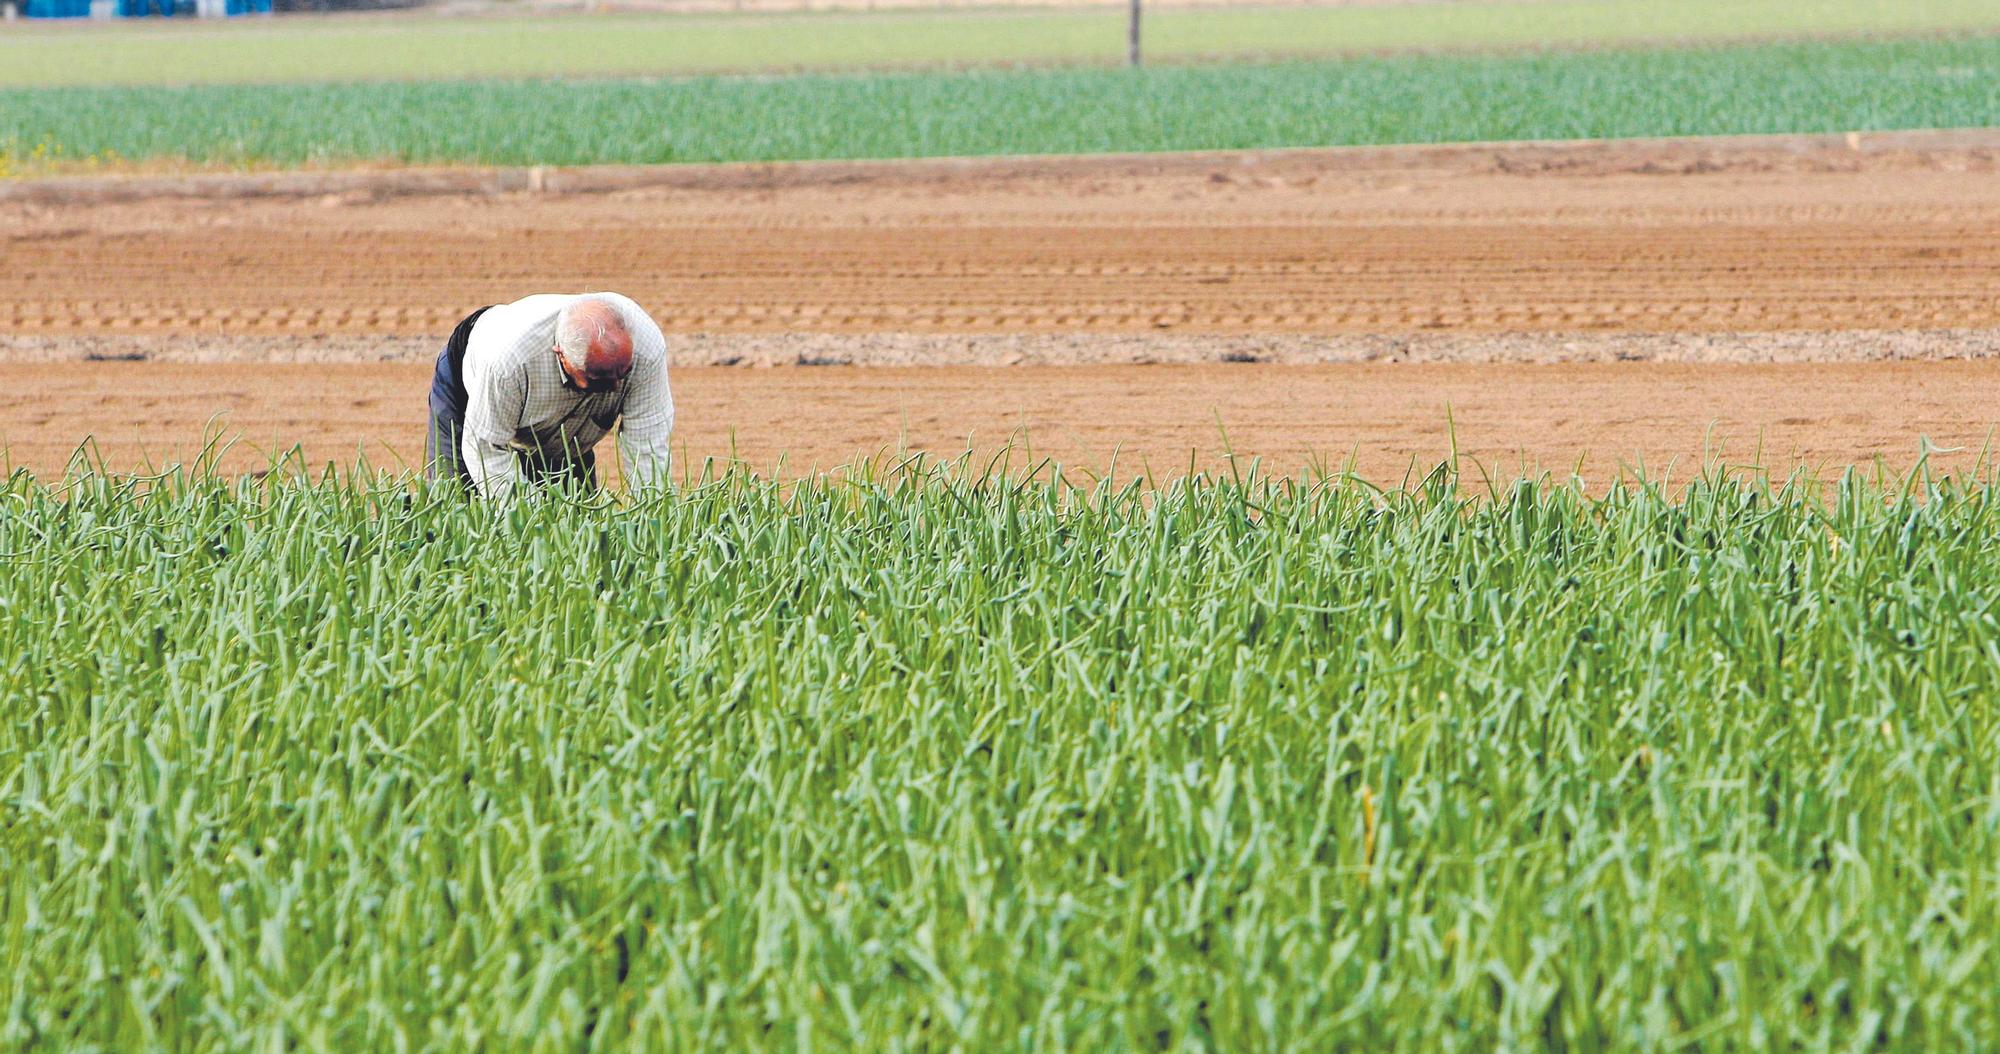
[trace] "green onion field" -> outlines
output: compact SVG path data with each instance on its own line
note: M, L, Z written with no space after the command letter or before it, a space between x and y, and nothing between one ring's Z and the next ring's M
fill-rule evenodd
M1809 132L1987 126L2000 121L2000 36L1947 40L1506 56L1408 56L1332 63L1090 70L695 79L682 81L548 81L0 91L0 155L172 159L237 165L335 165L360 161L507 164L667 163L1303 147L1372 144Z
M1029 480L945 466L776 483L729 472L632 505L547 497L496 510L399 484L78 477L51 489L16 475L0 499L0 1049L257 1050L1972 1050L2000 1036L2000 623L2000 495L1991 484L1887 480L1625 484L1598 498L1552 482L1485 485L1445 475L1386 493L1351 478L1197 478L1164 484Z

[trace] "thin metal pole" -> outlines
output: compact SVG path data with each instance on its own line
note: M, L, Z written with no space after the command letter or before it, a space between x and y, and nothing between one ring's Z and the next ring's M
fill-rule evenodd
M1141 0L1130 0L1129 7L1128 46L1128 65L1137 69L1141 64Z

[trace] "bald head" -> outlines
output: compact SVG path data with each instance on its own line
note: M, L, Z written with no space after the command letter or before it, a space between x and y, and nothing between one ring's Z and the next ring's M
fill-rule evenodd
M607 382L622 379L631 372L633 355L631 337L619 312L609 301L593 298L585 298L574 302L560 313L557 320L556 341L559 352L573 373L590 382Z

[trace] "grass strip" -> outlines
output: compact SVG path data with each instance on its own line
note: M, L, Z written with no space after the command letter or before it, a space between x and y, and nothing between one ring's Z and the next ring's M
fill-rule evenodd
M12 27L0 36L0 86L43 86L694 74L1011 63L1117 63L1124 57L1124 15L1115 8L1043 11L996 9L966 11L728 16L625 16L479 19L427 17L243 20L220 24ZM1157 60L1209 56L1343 54L1390 49L1579 46L1815 34L1959 32L2000 28L2000 0L1532 0L1508 3L1157 10L1147 20L1147 52Z
M1711 49L1500 56L1434 56L1255 66L686 80L425 83L163 89L60 89L0 92L0 155L17 172L45 159L178 159L218 165L336 165L354 162L528 164L665 163L1263 148L1465 141L1810 132L1985 126L2000 122L2000 37L1917 42L1767 45Z
M1352 1049L1398 1048L1807 1049L1857 1034L1892 1050L1971 1049L1999 1032L2000 634L2000 493L1991 484L1701 480L1676 495L1630 483L1603 497L1526 481L1470 502L1443 471L1419 489L1385 493L1354 480L1191 479L1164 486L1040 483L946 467L777 484L729 472L633 507L535 499L498 511L401 485L79 477L52 491L16 475L0 497L0 1040L10 1048L335 1049Z

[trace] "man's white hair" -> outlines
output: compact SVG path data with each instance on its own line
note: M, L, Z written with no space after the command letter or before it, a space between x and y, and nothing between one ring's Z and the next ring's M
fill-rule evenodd
M622 314L614 302L602 297L582 297L561 309L556 319L556 343L560 354L573 370L585 371L589 349L599 338L611 332L625 332ZM582 318L573 317L577 308L587 304L598 305L605 309L602 313L586 312Z

